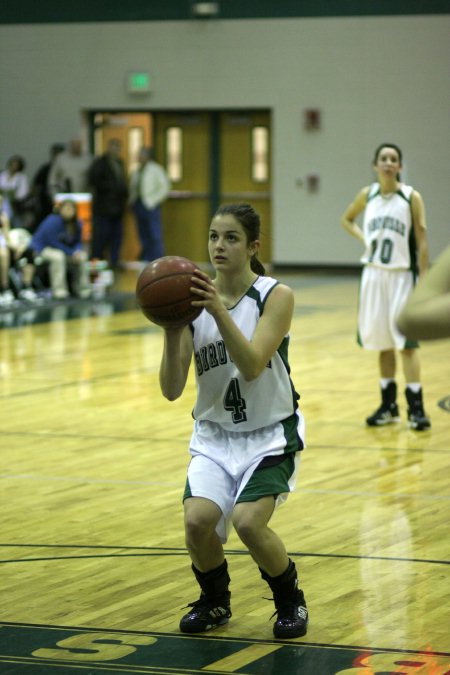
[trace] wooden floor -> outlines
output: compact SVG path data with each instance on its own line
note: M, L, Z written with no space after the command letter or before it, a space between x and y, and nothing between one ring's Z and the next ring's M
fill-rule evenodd
M116 313L111 302L85 303L79 315L56 306L51 321L0 328L1 507L0 672L14 675L50 673L228 673L302 675L397 673L450 674L449 556L450 490L450 340L423 344L420 350L426 409L432 420L432 430L418 434L406 428L403 373L398 374L402 423L383 429L367 429L363 420L379 403L376 354L359 349L354 339L358 282L354 276L278 275L296 290L296 312L291 333L290 361L307 424L307 448L303 454L297 489L271 520L297 565L311 615L307 637L286 643L273 640L270 593L234 532L227 545L234 616L228 625L203 637L180 636L177 624L185 606L197 596L184 543L181 498L187 464L194 386L193 376L181 400L169 404L158 391L158 370L162 339L161 329L151 326L130 302ZM122 292L134 288L135 273L127 272L118 281Z

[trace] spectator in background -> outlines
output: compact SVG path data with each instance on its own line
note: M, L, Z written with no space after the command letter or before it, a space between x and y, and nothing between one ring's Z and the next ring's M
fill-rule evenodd
M33 253L29 247L31 236L29 232L23 228L10 229L9 217L4 209L3 198L0 194L0 308L10 307L15 302L15 296L11 288L10 273L20 271L20 282L18 290L18 297L22 300L36 302L38 298L32 286L35 269L33 257Z
M10 225L9 217L4 205L5 201L2 195L0 195L0 308L10 306L14 301L14 295L10 289L9 277L10 261L10 254L8 244Z
M50 148L49 161L45 163L39 168L34 177L32 183L31 191L35 199L35 207L34 211L35 219L35 225L39 224L43 219L53 211L54 204L53 199L48 186L48 180L50 171L56 159L65 149L64 145L60 143L55 143Z
M88 154L83 153L82 144L80 137L71 139L67 150L58 154L50 169L48 179L48 188L49 192L53 198L57 193L82 193L87 191L87 173L93 158Z
M82 246L82 223L77 217L77 205L72 199L65 199L61 203L57 212L49 215L39 226L33 236L31 243L31 249L45 261L49 262L50 268L50 281L53 298L62 299L68 297L69 293L67 281L67 267L69 263L73 269L74 279L73 284L75 295L84 298L89 297L91 293L89 276L87 255Z
M164 249L162 235L161 204L168 196L170 189L170 181L163 167L156 163L153 159L153 152L151 148L142 148L139 153L139 168L132 174L130 182L130 200L137 224L139 237L142 249L139 258L147 263L164 255Z
M35 266L34 253L30 246L31 239L32 235L29 231L22 228L15 228L10 231L8 241L10 252L10 274L12 278L12 284L19 299L33 303L40 302L41 300L35 291L33 285L36 267Z
M97 259L105 259L105 250L109 247L109 256L111 265L114 269L118 266L120 249L123 233L123 217L126 206L128 195L127 179L123 161L120 156L121 148L120 140L112 139L108 143L106 152L94 160L88 173L88 185L92 192L93 202L93 227L91 257Z
M5 169L0 174L0 193L4 199L4 209L9 219L11 227L26 227L28 221L27 214L28 206L27 199L29 196L29 184L28 179L25 173L25 161L21 155L14 155L9 158Z

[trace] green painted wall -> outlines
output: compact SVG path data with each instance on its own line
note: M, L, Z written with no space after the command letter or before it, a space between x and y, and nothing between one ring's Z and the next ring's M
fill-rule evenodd
M192 5L195 0L161 0L157 1L145 0L111 0L107 3L103 0L92 0L88 3L62 2L58 0L24 0L20 1L6 0L0 14L0 23L7 24L84 22L190 20L192 16ZM311 17L329 17L446 14L450 13L450 0L245 0L218 0L220 19L229 19Z

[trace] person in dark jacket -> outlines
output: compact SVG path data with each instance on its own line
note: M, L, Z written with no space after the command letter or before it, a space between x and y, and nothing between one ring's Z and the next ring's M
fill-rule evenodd
M104 154L94 160L88 173L88 182L92 193L93 203L93 230L91 248L91 258L105 259L107 248L109 251L109 259L112 267L116 268L118 264L123 232L123 217L127 201L128 194L127 181L124 164L120 157L121 145L119 140L111 139Z
M37 226L44 218L52 213L54 205L53 197L48 187L48 179L52 166L58 155L64 152L65 146L61 143L54 143L50 148L50 156L48 161L40 166L33 179L31 191L36 200L34 211L34 224Z

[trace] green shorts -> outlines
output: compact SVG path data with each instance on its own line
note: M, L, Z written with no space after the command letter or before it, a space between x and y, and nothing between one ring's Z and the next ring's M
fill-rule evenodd
M290 482L295 472L295 453L290 453L286 455L266 458L258 468L253 473L248 482L237 499L235 503L256 501L263 497L272 496L275 500L280 494L289 493L291 489ZM183 497L183 501L188 498L193 496L190 487L189 480L187 480ZM273 464L269 460L274 460Z
M256 469L246 485L237 499L236 503L257 501L259 499L266 496L273 496L275 500L279 495L290 491L290 487L289 482L295 471L295 457L294 453L289 453L273 466L263 466Z

